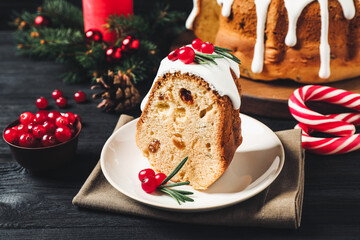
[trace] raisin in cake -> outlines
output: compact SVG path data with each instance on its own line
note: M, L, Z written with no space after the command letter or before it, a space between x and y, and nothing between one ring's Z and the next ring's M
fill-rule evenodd
M161 63L152 87L142 104L142 114L137 124L136 143L155 171L169 174L185 156L189 157L187 162L177 175L173 177L172 181L188 181L196 189L206 189L222 175L232 160L235 151L242 142L239 113L240 103L240 87L239 83L240 71L237 63L225 58L220 58L215 60L217 64L185 64L179 61L173 62L166 58Z

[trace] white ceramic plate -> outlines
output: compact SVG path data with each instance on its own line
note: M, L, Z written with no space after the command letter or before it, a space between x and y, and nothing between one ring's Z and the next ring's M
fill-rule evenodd
M136 124L138 119L133 120L119 129L108 139L103 148L101 155L101 167L104 174L109 183L119 191L129 197L145 204L160 208L176 211L205 211L228 206L246 200L262 191L272 183L280 173L284 163L284 150L282 144L275 134L266 126L260 122L248 116L241 114L243 142L236 152L233 161L223 175L212 185L205 191L196 191L190 186L181 186L176 188L195 192L192 198L196 201L183 203L180 205L173 199L166 194L158 193L147 194L143 191L138 176L138 172L143 169L151 166L137 147L135 142Z

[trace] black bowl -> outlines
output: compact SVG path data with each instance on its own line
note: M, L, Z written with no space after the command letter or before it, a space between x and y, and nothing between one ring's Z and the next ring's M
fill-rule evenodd
M34 171L42 171L53 170L62 166L68 163L72 160L75 155L77 148L78 142L78 138L82 128L80 121L76 121L75 127L76 133L69 141L57 144L53 146L32 148L22 147L12 144L4 140L8 144L15 159L20 165L29 170ZM18 119L8 125L3 132L3 139L4 137L4 133L7 129L17 125L20 123Z

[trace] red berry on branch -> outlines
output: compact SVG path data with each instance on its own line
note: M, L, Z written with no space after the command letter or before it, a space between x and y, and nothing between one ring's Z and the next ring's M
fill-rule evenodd
M65 116L61 116L57 118L55 122L56 126L60 127L63 126L67 126L69 125L69 121L68 118L65 117Z
M74 94L74 98L77 103L82 103L86 101L86 95L83 91L79 91Z
M56 99L56 105L60 108L65 108L67 105L67 99L63 97L60 97Z
M190 47L189 47L186 46L180 49L179 48L178 56L179 60L186 64L188 64L192 63L195 57L195 51Z
M166 179L167 176L163 173L159 173L155 175L155 179L157 183L157 186L160 186L162 182Z
M52 97L54 100L58 99L58 98L63 96L63 95L62 91L61 91L57 89L55 89L52 93Z
M140 181L144 181L142 180L146 177L155 177L155 173L153 169L149 168L145 169L144 169L139 172L138 177Z
M32 132L35 137L39 139L40 139L46 134L46 130L44 126L40 125L38 125L34 127L33 128Z
M106 58L109 63L115 63L119 61L121 59L122 55L121 48L111 47L109 47L106 51Z
M131 36L127 36L122 42L122 45L126 47L127 46L131 43L132 39L132 37Z
M192 46L195 50L200 51L201 51L201 46L203 43L204 42L200 39L196 39L192 41Z
M214 52L214 45L212 43L206 42L202 44L201 47L201 51L202 53L211 54Z
M141 185L143 190L148 193L151 193L155 191L157 187L157 183L155 179L156 178L152 176L148 176L148 177L143 178Z
M71 131L68 127L64 126L60 127L58 127L55 131L55 135L56 139L60 142L65 142L69 140L70 140L71 136L72 136Z
M172 61L174 61L178 60L178 57L179 49L175 49L175 50L169 53L168 55L168 59Z
M52 146L56 144L57 143L56 139L54 135L45 134L42 138L41 141L41 145L45 147Z
M132 41L129 47L130 47L130 49L134 51L139 49L140 44L139 40L136 39Z
M122 53L121 48L116 48L115 52L113 54L113 56L112 56L115 61L117 61L121 59L122 55Z
M19 135L17 131L13 129L9 128L11 129L7 129L4 133L4 138L8 143L17 144L19 139Z
M24 133L26 134L22 134L19 139L19 145L22 147L35 147L37 142L36 143L36 139L35 136L31 133Z
M95 42L101 42L103 38L102 37L102 33L99 31L94 29L90 29L85 32L85 37L88 42L94 41Z
M36 104L37 108L41 109L45 109L48 105L48 101L45 97L41 97L36 100Z
M38 26L46 26L46 27L50 25L50 21L48 17L42 16L40 15L36 17L34 21L35 25Z
M25 112L21 114L20 115L19 119L20 123L21 123L25 125L27 125L31 123L33 123L35 117L34 114L33 114L30 112Z
M58 117L62 115L61 114L59 111L52 111L48 113L48 120L51 121L55 122Z

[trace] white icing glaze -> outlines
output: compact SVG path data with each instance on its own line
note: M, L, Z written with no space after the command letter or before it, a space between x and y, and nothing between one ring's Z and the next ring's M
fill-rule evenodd
M198 13L198 0L193 0L193 8L186 21L185 25L187 29L192 29L193 27L193 23Z
M268 8L271 2L271 0L255 0L257 19L257 32L256 43L254 49L253 61L252 62L251 69L254 73L258 73L262 72L263 68L264 56L264 32Z
M162 60L156 76L154 80L153 86L157 79L167 73L173 73L179 71L182 73L190 73L200 77L204 80L209 83L211 89L216 90L220 96L228 96L232 102L234 109L239 109L241 104L240 97L237 88L230 71L230 67L239 79L240 73L239 65L235 62L231 60L224 58L216 58L215 61L218 65L212 64L198 64L194 63L190 64L183 64L180 60L174 61L170 61L167 57ZM141 110L143 111L148 100L149 94L152 88L152 86L150 90L146 95L141 104Z
M231 9L233 2L233 0L217 0L218 5L223 7L221 12L224 17L229 17L231 13Z
M295 0L297 1L291 0L284 0L286 9L288 14L288 23L289 21L287 36L286 34L285 43L286 45L291 47L296 45L297 41L296 32L297 21L303 10L310 2L315 1L313 0Z
M319 77L327 79L330 75L330 46L328 42L329 15L328 4L328 0L317 0L320 6L321 24L321 33L319 50L320 52L320 62ZM259 64L263 65L264 53L264 47L262 43L263 35L265 24L268 6L269 3L264 0L255 0L257 16L257 38L254 50L254 55L252 65L252 70L254 73L258 73L262 72L263 67ZM295 46L297 42L296 29L297 21L303 10L307 5L316 0L284 0L285 5L288 15L288 31L285 40L285 44L291 47ZM338 0L342 8L345 18L349 20L355 17L355 6L353 0ZM267 11L264 13L264 8ZM260 26L262 29L258 30Z
M354 1L352 0L338 0L343 10L344 17L349 20L353 19L355 16L355 8Z
M330 46L328 42L328 35L329 21L328 0L318 0L320 7L321 22L321 26L320 47L319 45L320 53L320 64L319 77L322 78L328 78L330 75Z

